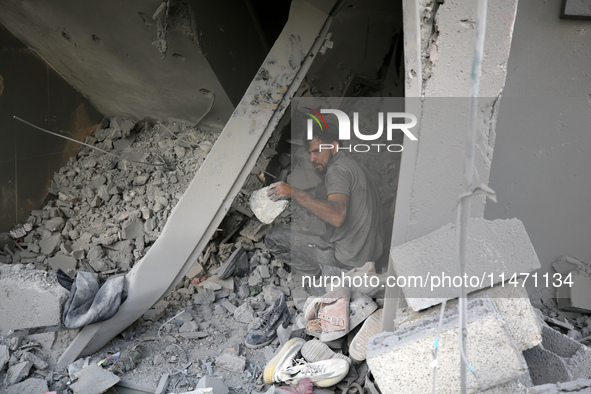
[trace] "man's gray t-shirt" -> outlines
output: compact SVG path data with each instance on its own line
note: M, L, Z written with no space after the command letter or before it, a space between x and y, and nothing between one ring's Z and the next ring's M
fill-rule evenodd
M381 204L377 187L368 171L344 152L339 152L329 160L325 180L327 195L336 194L343 194L349 197L348 206L344 223L335 229L330 241L335 244L335 255L336 259L347 266L358 267L369 261L374 261L382 255L383 239L383 234L381 222Z

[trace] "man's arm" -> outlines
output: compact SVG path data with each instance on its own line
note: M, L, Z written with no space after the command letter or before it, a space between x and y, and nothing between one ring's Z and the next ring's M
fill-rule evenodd
M336 227L340 227L345 221L349 198L346 194L332 194L328 196L328 201L324 201L316 199L305 192L297 188L282 182L277 182L269 186L268 196L274 201L291 198L301 206L320 219Z

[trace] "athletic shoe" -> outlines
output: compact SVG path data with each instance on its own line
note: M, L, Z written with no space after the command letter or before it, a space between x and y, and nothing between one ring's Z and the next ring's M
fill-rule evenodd
M316 339L314 339L309 341L304 344L301 350L302 355L307 362L313 363L324 360L335 359L342 359L350 362L350 358L341 353L337 353L333 351L330 347L323 342Z
M260 323L247 334L245 341L246 346L253 349L265 346L272 342L277 335L277 329L281 324L285 329L290 321L290 315L286 303L286 297L284 293L281 293L280 295L271 306L264 311L260 319Z
M335 385L343 379L348 373L350 364L347 360L337 359L324 360L313 363L309 363L301 359L296 361L290 366L281 370L277 375L278 380L285 382L291 385L298 385L301 380L309 379L319 387L329 387Z
M276 380L277 372L282 369L292 365L292 361L300 350L305 342L305 340L301 338L293 338L286 342L285 344L275 356L269 361L264 370L264 384L272 384L275 382L279 383L281 381Z
M371 337L380 333L381 331L382 323L383 309L378 309L364 322L361 328L351 343L349 350L350 357L354 360L360 362L366 359L368 341Z
M226 279L233 276L241 277L249 273L250 267L248 256L248 254L244 248L241 246L232 253L228 259L220 268L218 272L218 277L221 279Z

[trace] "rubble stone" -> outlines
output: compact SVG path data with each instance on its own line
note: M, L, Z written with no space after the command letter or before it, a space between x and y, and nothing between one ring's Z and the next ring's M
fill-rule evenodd
M255 313L251 306L246 302L245 302L237 308L234 312L234 318L238 321L242 323L248 324L252 322L255 317Z
M61 231L63 228L65 224L65 220L61 217L55 217L44 223L44 227L48 230L52 232Z
M47 393L49 390L46 380L35 378L30 378L20 383L4 388L3 394L14 394L37 393Z
M13 385L19 382L29 374L30 369L33 365L33 363L29 361L25 361L12 366L8 370L6 377L6 381L7 385Z
M75 273L77 264L77 260L73 257L62 254L58 254L49 259L49 264L52 268L52 269L56 271L61 268L65 272L72 277Z
M22 357L24 360L32 362L36 369L40 370L44 370L48 368L48 364L42 359L38 356L32 353L28 352L24 352Z
M188 321L190 322L185 322L179 329L179 333L185 333L197 331L199 328L198 324L197 323L193 321Z
M46 255L50 255L52 254L58 249L61 235L58 233L41 240L39 243L40 248L42 253Z
M224 351L220 356L216 357L215 361L215 365L226 370L237 373L241 373L244 371L246 364L246 359L242 356L235 355L230 352Z
M100 393L105 391L120 381L119 377L111 372L99 366L95 363L91 363L88 367L84 368L74 374L78 377L78 380L70 386L74 393L75 394Z
M143 314L142 317L145 320L153 321L157 321L164 316L165 312L165 309L159 308L153 308L155 309L150 309Z
M198 276L201 276L204 272L203 266L199 263L195 263L189 270L185 275L188 279L192 279Z
M122 237L124 239L134 239L139 237L143 237L145 233L144 230L144 225L141 219L137 218L130 221L125 224L124 223Z

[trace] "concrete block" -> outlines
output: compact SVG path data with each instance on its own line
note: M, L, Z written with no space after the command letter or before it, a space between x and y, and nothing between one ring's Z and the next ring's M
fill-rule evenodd
M573 274L569 277L572 279L572 283L565 283L557 289L557 293L556 295L559 309L576 312L591 313L591 278Z
M542 330L542 344L543 348L563 358L569 358L573 356L581 350L587 349L587 347L582 344L555 330L546 325L543 325Z
M500 282L502 273L507 281L514 273L532 272L540 267L540 263L522 222L518 219L498 220L491 221L477 218L470 219L467 247L466 270L467 278L476 277L479 283L470 284L472 292ZM436 279L441 279L445 276L451 278L458 277L455 247L456 243L455 225L449 224L425 236L391 249L391 260L398 276L407 278L420 276L426 285L412 285L410 281L408 286L401 288L409 306L416 310L421 310L440 303L444 300L457 297L458 289L453 283L451 279L438 287Z
M6 394L13 394L36 393L47 393L49 390L48 386L45 380L36 378L30 378L18 384L7 387L5 387L3 393Z
M541 385L549 383L565 382L571 380L572 376L568 370L567 366L564 360L554 353L545 349L540 345L522 352L525 358L529 369L533 385Z
M481 290L468 295L470 300L478 298L485 298L489 297L499 313L516 345L520 351L534 347L542 342L542 328L534 310L529 300L526 289L520 285L516 287L510 286L502 286L498 285L491 288ZM420 311L414 311L410 308L399 312L395 323L399 326L411 323L428 316L434 316L440 314L440 306L436 306ZM457 304L457 300L453 300L447 303L447 309L455 308Z
M0 293L2 300L0 304L0 336L5 335L8 330L14 329L61 324L61 309L70 293L57 282L55 275L51 275L44 271L31 270L13 274L4 272L0 281Z
M264 189L257 190L252 193L249 201L251 210L262 223L269 224L273 222L275 218L283 212L290 203L286 200L274 201L267 197L268 187L262 188Z
M432 391L433 370L431 366L432 354L439 322L439 315L432 315L403 326L392 333L385 332L371 338L368 344L367 363L375 378L377 384L384 393L423 393ZM468 374L468 392L473 393L482 391L517 379L528 370L522 355L517 348L499 314L490 299L475 299L468 302L468 331L467 352L469 363L475 370L478 377L478 382L472 374ZM436 392L458 392L460 388L459 366L458 321L457 307L445 312L439 343Z

